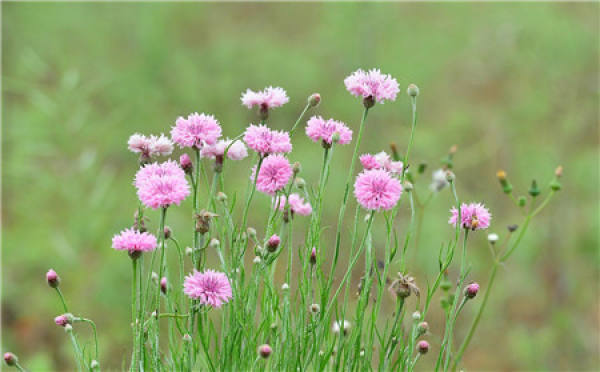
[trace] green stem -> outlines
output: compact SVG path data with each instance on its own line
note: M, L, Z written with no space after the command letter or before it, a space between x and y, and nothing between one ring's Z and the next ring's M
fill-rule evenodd
M156 304L155 309L157 315L160 311L161 296L161 292L160 281L162 279L165 262L165 239L164 230L166 215L167 208L162 206L161 211L159 226L160 252L159 271L157 288L156 293ZM156 317L156 335L155 356L157 367L160 363L160 350L159 346L160 342L160 329L159 324L158 317Z
M296 128L306 113L310 107L311 106L310 103L307 103L307 104L294 124L290 131L290 137L292 136Z
M411 97L412 109L412 119L411 132L409 141L405 155L403 164L404 168L402 175L402 181L404 181L405 174L405 170L407 169L410 151L411 147L412 147L417 120L417 101L416 97Z
M57 292L62 303L65 313L67 313L69 312L68 309L66 302L63 295L61 291L57 286L55 289Z
M133 258L132 261L132 271L133 275L132 282L131 308L132 314L133 343L132 352L132 361L131 368L133 371L137 371L137 332L138 328L137 313L137 275L137 259Z

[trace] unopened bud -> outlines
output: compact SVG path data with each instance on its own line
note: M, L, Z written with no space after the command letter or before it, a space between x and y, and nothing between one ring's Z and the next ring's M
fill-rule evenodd
M497 177L503 189L503 193L509 194L511 193L513 188L507 178L506 172L502 170L499 170L496 174Z
M259 256L255 256L254 260L253 258L253 263L255 264L259 264L261 262L261 258Z
M563 172L563 168L562 166L558 166L555 170L555 176L558 178L562 177Z
M164 229L164 237L165 239L169 239L170 238L172 234L172 229L171 231L170 227L166 226Z
M226 194L222 192L218 192L216 196L216 200L220 202L228 201L227 200L227 196Z
M310 307L311 312L315 314L320 312L320 308L319 304L312 304Z
M90 364L90 367L93 369L98 369L100 365L98 361L96 360L92 360Z
M425 334L429 329L428 323L424 321L417 325L417 332L419 336Z
M188 154L183 154L180 156L179 163L180 167L183 169L185 173L190 174L192 173L193 169L193 165L190 158Z
M315 93L308 97L308 103L311 107L315 107L319 105L321 101L321 97L319 93Z
M185 250L185 255L188 256L192 256L193 254L193 248L189 247L186 247Z
M48 285L52 288L56 288L58 287L60 283L60 279L56 272L52 269L50 269L46 274L46 278Z
M296 187L298 187L300 189L304 189L304 188L306 184L305 180L302 178L297 178L295 181Z
M540 194L541 191L540 190L538 187L536 180L533 180L530 188L528 191L531 196L535 198L536 197Z
M279 236L274 234L269 239L267 243L267 250L270 252L275 252L279 246L281 241L280 237Z
M479 291L480 287L478 283L471 283L466 287L465 292L464 294L466 298L471 299L475 297Z
M259 355L263 358L265 359L269 358L272 353L272 349L269 344L264 344L260 346L259 345L258 351Z
M414 84L410 84L407 89L407 94L412 97L417 97L419 94L419 88Z
M17 356L10 352L6 352L3 357L4 357L4 362L9 366L14 366L18 363L18 359Z
M256 239L257 235L257 233L255 229L251 227L248 227L247 230L248 237L250 237L252 239Z
M417 349L420 354L425 354L428 352L429 348L429 344L427 341L423 340L420 340L417 345Z
M526 204L527 200L524 196L520 196L517 201L519 206L522 207L524 207Z
M494 244L499 240L499 236L498 235L494 233L489 233L487 237L488 241L492 244Z
M562 187L558 179L555 179L551 181L550 186L551 190L555 191L559 191Z
M293 165L293 173L297 175L299 172L300 174L301 168L301 164L299 162L295 162Z
M73 319L74 319L73 315L69 313L65 313L54 318L54 321L56 325L64 327L69 324L72 324Z
M287 283L283 283L281 287L282 290L287 290L289 289L289 285Z
M420 163L418 166L417 170L419 174L423 174L425 171L427 167L427 163Z
M168 293L167 292L167 279L166 277L162 277L160 283L161 292L164 294Z
M316 247L312 247L311 253L310 256L310 261L311 265L315 265L317 262L317 254Z
M182 340L185 342L191 342L192 340L191 336L187 333L183 335Z
M414 311L416 312L413 312L412 316L413 320L420 320L421 316L420 312L418 311Z

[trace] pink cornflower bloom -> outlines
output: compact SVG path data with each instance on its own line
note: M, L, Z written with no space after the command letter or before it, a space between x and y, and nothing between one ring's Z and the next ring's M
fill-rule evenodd
M215 271L209 269L201 273L195 270L192 274L189 275L185 278L183 287L184 293L192 299L199 300L202 305L209 305L216 308L220 308L223 304L228 302L232 297L232 289L228 278L224 273Z
M255 92L249 89L242 95L241 100L243 105L250 109L254 106L258 106L262 111L281 106L289 101L289 99L284 89L277 87L271 87L266 88L262 91Z
M393 161L388 154L384 152L381 152L375 155L365 154L360 156L360 161L363 166L366 170L375 169L382 169L387 171L393 174L402 174L403 168L403 163L400 161Z
M464 203L461 206L461 227L474 230L486 229L490 226L491 215L488 209L484 207L484 205L480 203L472 203L468 204ZM451 210L451 216L448 223L456 227L458 217L458 211L454 206Z
M145 252L154 250L157 246L157 240L155 236L147 232L140 232L130 227L129 229L123 230L120 234L116 235L112 238L112 247L117 250L127 250L131 254L138 252Z
M384 100L395 100L396 96L399 91L398 81L389 75L382 74L379 69L373 69L367 72L360 69L349 76L344 80L345 85L348 91L355 96L372 99L379 103L383 103Z
M196 113L192 113L186 118L180 117L176 120L176 124L172 127L171 134L172 139L182 148L187 147L192 147L201 148L207 145L212 145L216 143L221 134L222 129L218 122L213 115L200 114Z
M292 214L297 214L307 216L312 213L312 208L310 203L304 201L304 199L296 193L291 193L288 200L290 210ZM276 198L274 202L276 207L277 205L280 211L284 211L286 204L286 199L285 195L281 195Z
M288 132L280 131L275 131L270 129L264 125L256 125L250 124L246 130L244 136L244 141L251 149L264 156L274 153L288 153L292 151L292 146Z
M150 208L156 209L160 207L167 207L173 204L178 204L189 195L190 191L188 183L185 177L185 173L179 165L174 161L170 160L162 163L154 163L146 165L137 172L134 183L137 189L137 195L144 205Z
M144 158L148 159L155 156L166 156L171 154L173 150L173 144L171 140L163 134L159 136L152 135L148 137L135 132L128 140L128 146L129 150L135 153L139 153Z
M257 176L256 179L256 189L262 192L270 195L274 195L276 191L281 190L288 182L292 176L293 172L292 168L288 160L283 155L268 155L263 161ZM254 180L256 171L256 167L254 167L252 174L252 180Z
M354 186L354 195L361 206L369 210L388 210L394 207L398 201L402 192L402 187L399 181L391 176L390 173L382 169L373 169L364 171L357 176Z
M338 133L339 137L338 143L343 145L351 142L352 138L352 131L342 122L331 119L325 120L320 116L313 116L307 121L306 132L307 136L315 142L321 141L327 145L331 145L333 141L332 138L334 133Z
M213 145L207 146L203 148L200 153L201 156L207 158L214 158L218 156L223 156L227 147L231 144L227 153L227 157L233 160L241 160L247 157L248 155L247 149L243 142L237 140L232 144L232 140L228 139L220 140Z

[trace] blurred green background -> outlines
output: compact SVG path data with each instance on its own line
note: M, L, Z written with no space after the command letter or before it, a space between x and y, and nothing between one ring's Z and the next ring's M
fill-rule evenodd
M207 3L151 4L70 4L2 3L2 351L14 351L31 370L63 370L71 368L71 348L65 335L51 320L61 311L57 297L45 284L44 273L52 266L62 278L62 288L73 311L96 320L100 332L101 364L118 369L129 351L129 305L130 265L127 257L109 248L112 235L130 224L137 199L131 183L137 160L125 147L131 133L168 133L176 117L195 111L213 113L222 123L225 135L235 137L256 116L240 104L239 97L246 88L259 89L268 85L283 86L292 100L272 113L270 126L289 129L311 93L320 92L324 100L315 112L344 121L357 130L362 105L344 90L343 78L358 68L378 67L397 78L403 91L410 82L420 86L418 130L411 163L428 162L428 174L416 183L424 196L430 175L451 145L458 145L455 170L462 199L484 201L495 217L490 231L505 235L507 224L521 222L520 211L502 194L494 173L505 168L519 196L525 193L533 177L545 186L557 165L564 165L563 190L533 224L522 245L501 273L487 313L464 360L470 370L595 370L599 369L598 214L599 4L412 4L408 3L212 4ZM452 196L446 189L428 207L420 250L409 269L423 288L435 277L439 244L453 235L446 223ZM396 102L376 106L370 115L361 152L378 152L394 141L404 151L409 134L410 104L404 92ZM335 225L341 191L352 150L350 146L336 150L324 220ZM291 158L304 164L302 176L309 182L317 182L321 150L298 131ZM483 232L471 240L472 277L485 287L491 260ZM227 163L228 193L243 192L250 160L234 164ZM169 215L169 223L188 245L190 200ZM431 318L433 347L439 344L442 319L437 300ZM253 222L259 228L269 202L265 196L256 197ZM456 335L462 339L475 307L463 313ZM399 233L404 234L408 210L404 201ZM430 369L436 357L422 358L421 369ZM361 273L357 269L352 283L357 283ZM299 232L306 222L299 219Z

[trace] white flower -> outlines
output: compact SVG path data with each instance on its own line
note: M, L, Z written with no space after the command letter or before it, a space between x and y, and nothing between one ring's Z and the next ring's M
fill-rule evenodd
M343 334L346 335L349 331L351 327L351 323L349 321L345 320L344 320L343 324L343 328L341 322L338 321L334 322L333 327L332 325L332 330L334 334L338 334L340 333L340 329L343 329Z
M442 169L438 169L432 173L432 182L430 186L431 191L438 192L439 192L449 185L449 183L447 177L447 173L446 171Z
M499 236L498 235L494 233L490 233L489 235L488 233L488 241L493 244L499 240Z

